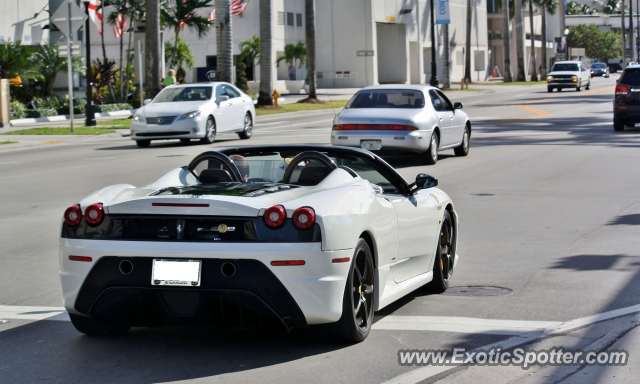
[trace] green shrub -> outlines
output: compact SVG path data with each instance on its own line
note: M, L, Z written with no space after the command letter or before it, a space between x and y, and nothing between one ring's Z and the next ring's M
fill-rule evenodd
M133 100L129 100L129 104L135 109L139 109L141 106L141 100L139 99L131 99Z
M20 102L16 100L12 100L10 103L10 118L11 120L20 119L25 117L25 105Z
M57 108L57 114L62 115L70 115L69 108L68 106L62 106L64 107ZM84 111L84 107L82 108L76 106L73 110L74 114L78 115L80 114L84 114L85 110Z
M57 110L52 108L38 108L34 110L25 110L25 116L28 118L37 118L44 117L57 116L58 114Z
M42 97L44 98L36 97L33 98L33 102L36 108L51 108L56 109L64 107L66 105L66 101L60 97L54 96L49 97Z
M110 104L96 105L95 108L95 112L98 113L112 112L124 110L130 110L134 109L132 105L127 103L119 103L115 104Z

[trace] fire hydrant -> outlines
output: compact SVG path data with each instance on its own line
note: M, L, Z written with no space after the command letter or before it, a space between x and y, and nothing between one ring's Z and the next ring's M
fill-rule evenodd
M278 99L281 95L280 94L277 90L274 89L272 94L274 99L274 105L276 106L280 105L278 103Z

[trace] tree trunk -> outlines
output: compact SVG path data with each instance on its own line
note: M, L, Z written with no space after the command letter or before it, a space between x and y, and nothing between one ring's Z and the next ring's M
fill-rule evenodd
M309 93L308 97L315 99L317 98L316 89L316 39L315 16L315 0L305 0L305 16L306 20L305 31L305 35L307 55L307 61L308 79Z
M260 52L260 86L258 104L263 105L273 105L273 96L272 98L273 84L272 73L274 64L272 48L272 0L260 0L260 37L261 41Z
M471 0L467 0L466 26L465 52L465 70L464 79L471 83L471 38L472 16L472 11Z
M47 96L52 96L53 94L53 90L57 74L55 71L47 80L46 90Z
M503 45L504 55L503 82L511 82L513 81L512 77L510 57L510 46L509 23L509 0L502 0L503 24Z
M119 78L120 82L119 93L119 101L117 101L121 103L124 102L123 99L123 92L124 88L123 85L125 70L125 68L123 68L124 60L124 32L123 32L120 37L120 51L119 72L120 70ZM125 28L126 30L126 25Z
M450 53L449 30L449 24L442 24L443 48L443 89L447 89L451 88L450 75Z
M160 4L159 0L146 0L146 25L145 48L145 65L146 69L144 72L145 77L144 81L146 98L153 98L161 91L161 62L160 31Z
M231 0L215 0L216 15L217 17L216 24L217 40L220 42L217 45L217 80L232 83L233 52L232 29L231 6Z
M522 0L515 0L515 7L516 29L516 43L517 65L516 81L526 81L524 58L524 33L523 29L522 8Z
M547 45L547 33L546 4L542 2L541 9L541 15L542 19L541 22L541 30L542 28L541 35L542 35L541 40L543 46L542 50L541 67L541 79L546 79L547 75L547 64L548 60L546 43Z
M126 72L125 83L127 84L126 91L128 94L128 85L131 79L131 77L128 70L131 64L131 50L132 38L134 34L133 30L134 28L134 20L135 20L132 16L130 19L130 26L129 39L126 52ZM128 95L125 99L125 103L127 101Z
M535 35L534 31L533 12L533 0L528 0L529 9L530 25L531 49L531 62L532 70L531 81L538 81L536 62L535 55Z

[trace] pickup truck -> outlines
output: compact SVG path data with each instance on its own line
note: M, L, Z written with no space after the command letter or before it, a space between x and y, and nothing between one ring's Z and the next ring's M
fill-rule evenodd
M571 88L580 91L584 88L587 90L590 89L590 84L591 74L581 61L563 61L561 62L556 62L553 66L547 77L547 86L548 92L552 92L554 88L560 91L564 88Z

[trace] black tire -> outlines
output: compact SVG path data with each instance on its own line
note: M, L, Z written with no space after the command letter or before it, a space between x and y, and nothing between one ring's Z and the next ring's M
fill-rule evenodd
M151 140L136 140L136 143L138 147L143 148L149 147L151 143Z
M216 127L214 119L210 116L207 121L205 136L205 137L199 140L203 144L210 144L214 143L216 134Z
M445 210L440 233L439 242L436 253L433 270L433 280L426 285L427 290L433 293L443 293L448 289L453 272L455 257L456 236L454 232L455 229L449 212Z
M562 88L557 88L558 92L561 92L562 90Z
M469 152L470 142L469 126L465 126L462 141L459 147L454 148L454 152L456 156L467 156Z
M433 165L437 163L438 159L438 153L439 141L437 133L434 131L432 134L429 147L426 151L421 154L421 160L423 164L428 165Z
M553 88L552 87L548 87L547 90L549 93L553 92Z
M583 89L582 88L579 84L576 88L576 91L579 92Z
M625 124L627 128L633 128L635 127L635 123L626 122L628 123Z
M82 316L73 314L69 314L70 319L75 328L80 332L89 335L109 335L107 336L123 335L127 333L131 327L128 325L120 324L104 325L98 323L89 317Z
M614 131L623 131L625 127L625 122L619 119L615 118L614 117L613 125Z
M373 316L375 305L374 272L373 256L368 244L364 239L359 239L356 245L343 297L343 306L342 315L339 321L335 324L336 334L341 341L350 342L360 342L366 339L370 331L373 320Z
M253 121L250 113L245 114L244 122L244 126L243 131L238 133L239 137L244 140L251 138L252 134L253 125Z
M585 90L590 90L590 80L585 88Z
M189 144L191 141L191 139L190 139L184 138L186 139L180 139L180 142L184 144Z

